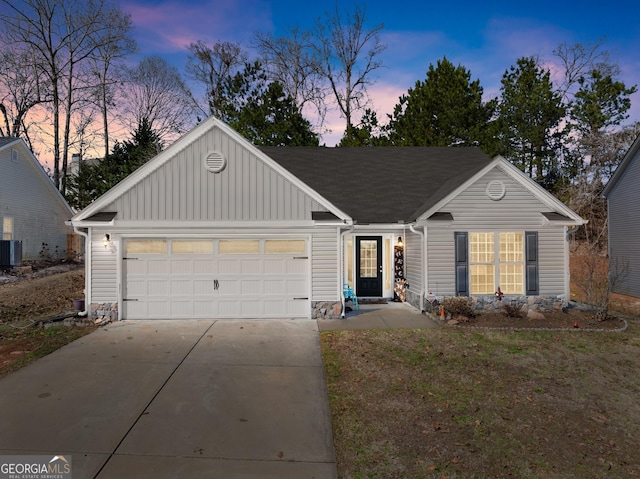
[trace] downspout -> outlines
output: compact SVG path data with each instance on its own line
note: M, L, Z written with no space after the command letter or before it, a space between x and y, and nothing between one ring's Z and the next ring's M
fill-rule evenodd
M409 228L411 232L420 236L421 238L421 252L423 276L422 284L422 288L420 291L420 311L423 312L425 311L424 304L425 289L427 285L427 269L425 253L425 234L415 229L413 224L409 223ZM405 265L406 263L406 257L405 259Z
M84 311L78 313L78 316L83 317L88 316L88 311L87 307L89 302L87 296L90 291L90 276L87 272L87 264L89 264L91 258L90 253L90 246L89 237L88 233L80 230L77 226L73 225L74 232L84 237L85 249L85 307Z
M340 233L340 237L339 246L340 250L339 259L340 263L339 268L340 280L339 285L340 291L341 311L341 318L344 319L345 317L345 311L346 307L345 302L343 285L345 281L344 270L344 238L346 234L352 232L354 228L352 224L349 228Z

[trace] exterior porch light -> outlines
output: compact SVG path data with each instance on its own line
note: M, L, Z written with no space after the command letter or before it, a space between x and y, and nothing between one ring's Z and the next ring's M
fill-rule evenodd
M110 234L106 232L103 238L103 244L105 248L106 249L107 249L110 243L111 239L110 238Z
M403 242L402 237L398 237L397 242L397 246L402 248L403 246Z

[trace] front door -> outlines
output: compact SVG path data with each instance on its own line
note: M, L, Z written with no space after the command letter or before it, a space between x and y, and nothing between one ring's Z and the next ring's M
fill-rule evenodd
M382 237L356 237L356 295L362 297L382 297Z

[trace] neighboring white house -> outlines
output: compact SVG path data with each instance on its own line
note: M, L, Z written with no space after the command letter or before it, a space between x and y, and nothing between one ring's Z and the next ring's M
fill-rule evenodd
M256 147L213 116L206 120L71 219L76 230L87 236L87 299L90 315L129 319L194 318L333 318L343 314L343 284L351 285L359 297L394 297L394 249L402 242L407 301L417 308L427 310L431 297L469 295L481 302L494 301L498 288L512 301L526 302L534 296L544 309L569 301L569 260L566 230L585 221L503 158L490 159L477 148L394 148Z
M607 198L608 212L608 242L610 273L618 278L612 286L614 292L640 298L640 135L628 151L603 191L603 195Z
M64 224L70 220L74 213L26 144L22 139L9 137L0 137L0 230L3 240L21 241L22 260L38 260L46 257L57 258L65 258L67 253L67 235L73 234L73 228Z

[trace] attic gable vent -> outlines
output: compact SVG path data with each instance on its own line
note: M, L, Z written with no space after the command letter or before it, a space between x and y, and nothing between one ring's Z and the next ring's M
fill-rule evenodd
M19 158L18 155L18 150L16 149L12 149L11 152L11 158L13 162L17 163Z
M218 173L222 171L226 166L227 162L225 157L219 152L213 152L209 153L205 159L205 166L207 170L214 173Z
M486 193L488 197L492 200L496 201L500 200L505 196L506 192L506 187L503 182L498 180L493 181L489 182L486 188Z

